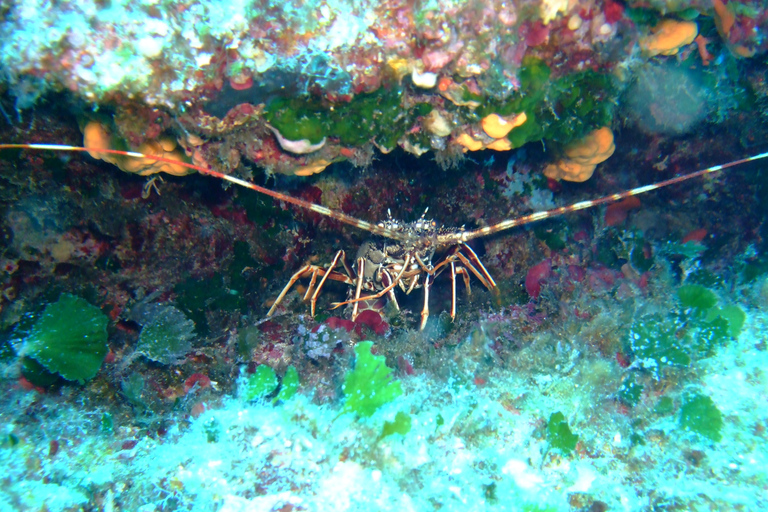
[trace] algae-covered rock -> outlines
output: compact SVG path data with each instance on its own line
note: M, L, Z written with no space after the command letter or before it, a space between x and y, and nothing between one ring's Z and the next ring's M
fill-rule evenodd
M678 336L683 326L676 319L659 315L652 316L636 320L630 329L629 336L630 345L634 354L638 359L642 367L651 371L659 378L664 367L686 367L690 362L689 348L690 340L686 335Z
M49 371L60 375L65 379L82 383L94 377L98 371L108 351L106 330L108 319L99 309L80 297L64 293L57 302L48 305L23 343L20 354L34 359Z
M178 309L171 305L158 304L153 306L147 316L147 321L142 327L136 352L154 361L167 365L171 365L179 363L191 348L191 340L194 334L195 323L190 320Z

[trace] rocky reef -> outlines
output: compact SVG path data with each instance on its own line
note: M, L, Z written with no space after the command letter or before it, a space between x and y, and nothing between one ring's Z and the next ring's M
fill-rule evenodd
M88 152L55 152L27 146L0 150L0 459L6 472L0 492L2 510L498 510L598 512L608 510L765 510L768 414L765 409L768 309L768 181L764 161L768 129L767 7L760 1L572 1L566 0L222 2L4 1L0 7L0 143L86 146ZM424 233L425 256L392 294L334 310L356 292L359 255L374 263L386 249L403 248L343 221L342 214L376 226ZM718 171L638 196L616 195L705 168ZM484 235L430 253L438 234L475 231ZM278 199L214 178L210 172L264 187ZM539 222L496 232L494 226L527 216ZM426 282L429 264L444 270ZM608 204L579 210L602 196ZM313 315L308 303L320 282Z
M768 24L758 2L644 2L531 0L444 2L307 2L274 6L259 3L109 2L5 3L0 24L0 58L5 88L14 99L13 109L5 109L7 117L32 106L40 96L53 91L65 91L81 111L81 123L100 122L118 146L144 147L172 137L192 161L234 174L244 159L273 172L304 175L320 172L332 163L347 160L361 166L370 161L374 146L386 154L398 146L417 155L432 151L448 166L465 152L489 148L504 151L540 140L563 145L614 120L616 99L643 74L659 75L670 71L646 69L646 58L674 56L711 78L730 56L741 58L762 54L768 46L762 34ZM700 98L683 115L703 117L716 107L713 98ZM683 121L642 113L662 128ZM694 98L700 76L668 78L689 81ZM649 110L666 99L652 95L642 107ZM511 123L502 131L488 127L500 122Z

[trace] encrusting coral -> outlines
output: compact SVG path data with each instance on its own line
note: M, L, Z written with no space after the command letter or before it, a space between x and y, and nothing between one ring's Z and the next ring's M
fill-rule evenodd
M608 127L603 127L592 132L585 137L573 143L566 148L564 158L554 164L548 165L544 170L544 175L551 179L577 182L587 181L592 175L597 165L610 157L615 149L613 133Z
M180 165L143 158L126 157L121 155L110 154L88 151L93 158L100 159L115 165L123 171L144 176L163 172L178 176L187 175L194 171ZM184 161L184 153L177 146L177 142L169 137L162 137L156 140L149 140L140 145L137 151L144 154L166 158L179 161ZM113 146L112 136L104 125L96 121L90 121L83 130L84 137L83 146L90 149L118 149Z

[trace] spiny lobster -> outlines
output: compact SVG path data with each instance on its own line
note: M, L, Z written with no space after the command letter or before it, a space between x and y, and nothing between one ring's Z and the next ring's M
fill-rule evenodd
M369 232L379 238L364 243L357 253L355 271L348 265L344 250L339 250L327 267L307 264L295 272L274 302L266 317L272 316L288 292L297 281L309 277L310 282L304 295L304 300L310 299L313 317L319 293L328 278L354 287L354 292L348 300L331 304L335 308L349 304L353 305L352 320L359 315L359 303L387 296L397 306L394 289L399 286L407 295L416 288L424 288L424 303L421 315L420 329L424 328L429 315L429 290L434 279L444 271L450 271L452 285L451 320L456 318L456 276L461 276L469 293L471 272L488 290L493 291L497 285L474 251L467 245L468 241L515 227L639 195L721 170L768 157L768 152L762 153L611 195L506 220L490 226L472 230L439 227L435 221L426 218L426 211L418 221L407 223L398 222L389 215L387 220L373 224L310 202L290 196L208 168L160 156L110 149L98 149L56 144L0 144L0 150L8 149L83 152L120 155L179 165L206 175L218 178L317 213ZM436 264L431 263L435 253L447 251L445 257ZM340 265L344 272L336 270Z

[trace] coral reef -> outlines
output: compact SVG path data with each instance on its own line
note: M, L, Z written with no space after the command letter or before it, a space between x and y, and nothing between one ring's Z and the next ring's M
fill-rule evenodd
M343 160L356 162L374 146L385 153L398 146L417 155L433 150L448 162L457 151L488 149L507 151L538 139L566 144L612 121L614 98L632 83L639 52L647 56L692 55L693 41L702 25L699 51L704 64L713 66L718 51L755 55L766 50L766 42L757 35L766 22L756 6L739 3L660 7L658 12L643 6L627 8L612 0L581 3L482 0L471 4L442 0L434 5L360 2L333 4L311 2L279 13L267 6L240 4L222 7L176 3L102 6L99 2L58 4L38 17L35 6L10 2L0 26L0 55L6 87L15 98L14 107L19 113L49 91L69 91L74 98L104 112L102 125L108 136L89 123L85 142L113 148L113 138L125 140L134 151L180 157L182 147L196 163L237 174L242 160L254 162L271 172L309 176ZM184 169L109 156L110 160L129 172L185 174Z
M16 147L0 152L0 457L5 473L0 499L2 510L521 510L525 511L766 510L768 354L768 182L761 154L768 139L768 79L765 7L759 1L504 1L221 3L62 1L51 3L9 1L0 6L0 143L86 145L93 154ZM265 188L246 189L168 162L95 152L100 148L143 152L214 169ZM418 259L398 260L413 237L385 240L359 227L419 225L426 229ZM313 316L303 298L325 277L335 256L346 260L322 286ZM359 285L362 296L381 290L381 297L361 301L358 315L335 305L353 298ZM478 232L481 236L450 246L437 240L438 233ZM676 179L703 167L713 170L681 185ZM270 317L265 316L288 281L293 283ZM318 269L313 280L296 274L307 263ZM392 291L393 272L408 275ZM637 198L620 192L654 189Z

